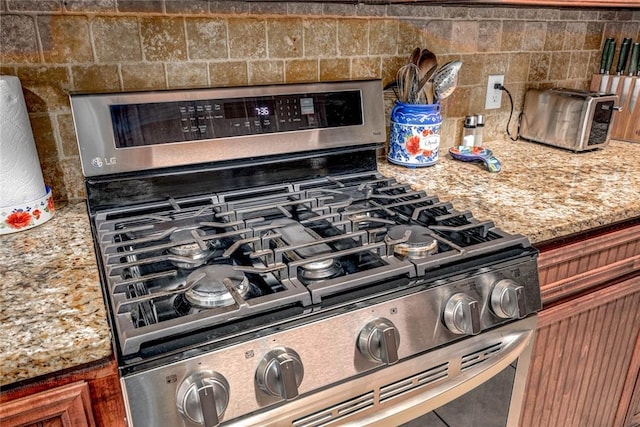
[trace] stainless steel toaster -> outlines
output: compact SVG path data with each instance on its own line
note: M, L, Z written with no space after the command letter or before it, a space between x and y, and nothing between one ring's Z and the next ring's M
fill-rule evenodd
M571 89L556 88L544 90L531 89L526 92L522 114L520 118L520 137L527 140L546 144L571 150L576 152L605 147L609 142L614 110L618 101L617 95Z

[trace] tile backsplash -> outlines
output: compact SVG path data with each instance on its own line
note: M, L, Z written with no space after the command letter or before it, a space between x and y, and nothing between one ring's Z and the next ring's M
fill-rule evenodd
M22 83L45 180L52 187L57 201L78 201L85 197L75 133L68 98L68 92L124 91L189 87L201 87L372 78L390 81L416 45L435 51L440 63L459 58L463 63L457 90L443 102L442 146L457 145L465 114L484 112L487 116L486 139L502 138L512 109L505 95L500 109L483 111L488 74L505 74L505 86L513 96L516 118L527 88L560 86L587 89L592 73L597 72L603 40L608 36L640 38L640 10L410 4L354 4L299 2L264 2L177 0L0 0L0 73L18 76ZM387 111L395 98L392 92L385 94Z

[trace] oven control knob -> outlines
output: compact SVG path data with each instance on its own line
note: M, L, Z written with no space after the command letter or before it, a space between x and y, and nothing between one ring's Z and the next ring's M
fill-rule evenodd
M524 287L513 281L508 279L504 279L497 282L493 288L490 299L491 308L496 315L501 318L508 319L523 318L526 314L526 309Z
M455 293L447 302L444 311L444 322L447 328L452 332L458 334L462 334L473 335L477 334L481 331L479 306L478 301L463 293Z
M229 385L225 378L217 372L203 371L192 375L183 381L178 389L177 398L177 406L180 413L193 423L211 427L218 426L229 401Z
M295 351L289 348L283 347L272 350L266 354L259 364L256 373L256 382L260 389L270 395L280 397L285 400L295 399L299 395L298 388L303 380L304 372L303 365L299 356Z
M394 324L389 320L384 318L378 318L368 323L360 332L358 337L357 346L360 352L368 359L376 363L395 364L398 360L398 351L400 340L400 336L398 331Z

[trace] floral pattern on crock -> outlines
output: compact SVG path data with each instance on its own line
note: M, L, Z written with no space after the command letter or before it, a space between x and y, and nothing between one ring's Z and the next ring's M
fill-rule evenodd
M388 159L393 163L415 166L416 165L425 166L433 164L438 160L439 146L439 136L440 124L432 125L410 125L395 123L392 122L390 140L397 143L391 143L389 147Z
M15 208L9 211L0 211L0 229L10 228L15 230L19 230L31 227L36 225L37 221L43 218L43 213L51 214L47 216L47 218L54 214L55 209L53 197L49 196L46 200L42 200L34 206L27 206L23 208Z

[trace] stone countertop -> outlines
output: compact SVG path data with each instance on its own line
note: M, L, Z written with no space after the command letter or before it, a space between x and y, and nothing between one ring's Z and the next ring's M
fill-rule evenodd
M106 315L85 205L83 203L57 207L54 217L46 223L28 230L0 236L0 361L0 386L100 360L112 354L109 328Z
M451 159L448 154L441 154L439 163L431 167L411 169L380 162L379 169L383 174L439 197L442 201L451 201L458 210L471 210L476 218L492 220L505 231L527 235L533 242L540 242L640 216L640 144L613 142L603 150L578 154L530 143L500 141L486 144L502 162L503 170L496 174L489 173L478 164L461 162ZM112 350L106 312L102 297L85 204L59 206L53 219L33 229L0 237L0 350L1 386L70 368L111 356Z
M443 201L450 201L457 210L470 210L477 219L494 221L495 225L507 232L523 234L536 244L640 216L640 145L628 142L614 141L601 150L578 153L525 141L496 141L485 144L501 162L502 170L498 173L489 173L482 163L457 161L451 158L447 149L442 152L438 163L431 167L408 168L381 161L378 168L383 175L411 185L414 190L424 190L427 194L436 195Z

